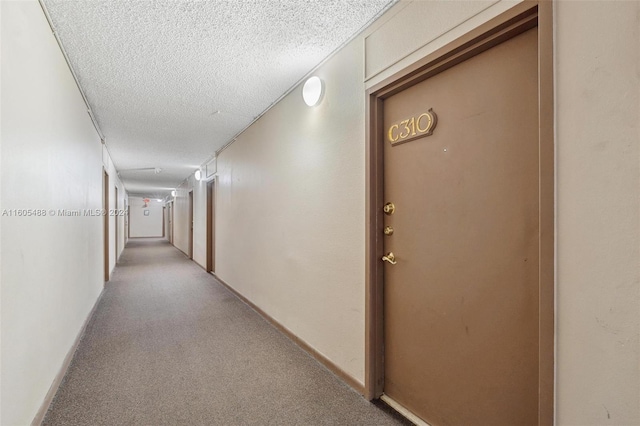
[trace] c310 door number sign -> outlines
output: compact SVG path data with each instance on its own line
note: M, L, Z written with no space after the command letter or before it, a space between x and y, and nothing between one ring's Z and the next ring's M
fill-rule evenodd
M395 145L411 141L421 137L430 136L433 132L437 124L437 116L433 109L429 109L428 111L393 124L388 128L387 137L392 146Z

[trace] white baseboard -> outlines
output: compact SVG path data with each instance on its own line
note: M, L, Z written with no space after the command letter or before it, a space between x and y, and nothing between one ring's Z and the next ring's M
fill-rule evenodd
M406 408L388 396L384 394L379 398L388 405L406 418L417 426L431 426L425 422Z

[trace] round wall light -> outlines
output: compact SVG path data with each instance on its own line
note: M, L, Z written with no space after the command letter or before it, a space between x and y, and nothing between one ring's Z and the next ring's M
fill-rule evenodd
M323 82L320 78L316 76L311 76L304 84L302 93L305 103L309 106L313 106L318 105L322 97L324 86Z
M195 177L196 181L200 181L201 179L201 172L198 168L195 173Z
M176 190L172 190L171 192L171 196L174 197L176 196Z

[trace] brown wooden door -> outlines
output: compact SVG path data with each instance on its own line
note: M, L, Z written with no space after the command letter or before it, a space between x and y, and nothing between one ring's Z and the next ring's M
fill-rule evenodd
M169 203L168 204L168 217L169 225L168 223L169 241L172 245L173 243L173 201Z
M109 249L110 246L109 241L109 211L110 206L109 191L110 186L109 181L109 176L103 168L103 237L104 269L103 273L105 282L108 282L110 278L110 273L109 262L110 264Z
M384 100L384 200L395 204L395 212L385 216L385 225L393 227L393 234L384 238L385 252L394 252L397 264L386 263L384 282L384 394L432 425L521 425L538 423L538 335L539 198L537 32L534 28ZM393 125L432 109L438 116L433 135L391 146L387 130ZM392 139L405 132L403 124L392 130ZM419 126L427 127L427 118L423 117Z
M119 231L119 227L118 222L120 217L118 213L118 189L116 185L115 190L115 207L116 213L114 214L115 238L115 259L117 264L118 258L118 247Z
M188 254L191 259L193 258L193 214L194 216L193 209L193 192L191 191L188 195L188 207L189 211L188 215L189 219L188 218L189 226L189 232L188 236L189 240Z
M207 269L208 272L215 272L215 180L212 180L207 183Z

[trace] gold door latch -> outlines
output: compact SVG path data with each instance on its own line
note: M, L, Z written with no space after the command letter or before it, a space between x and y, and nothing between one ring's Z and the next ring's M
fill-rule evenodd
M393 265L397 264L397 262L393 253L394 252L390 252L383 256L382 255L382 260L389 263Z
M395 206L393 203L389 202L387 202L383 207L383 212L388 215L392 215L393 214L395 210Z
M394 229L390 226L385 226L383 230L383 233L388 236L392 235L394 233Z

